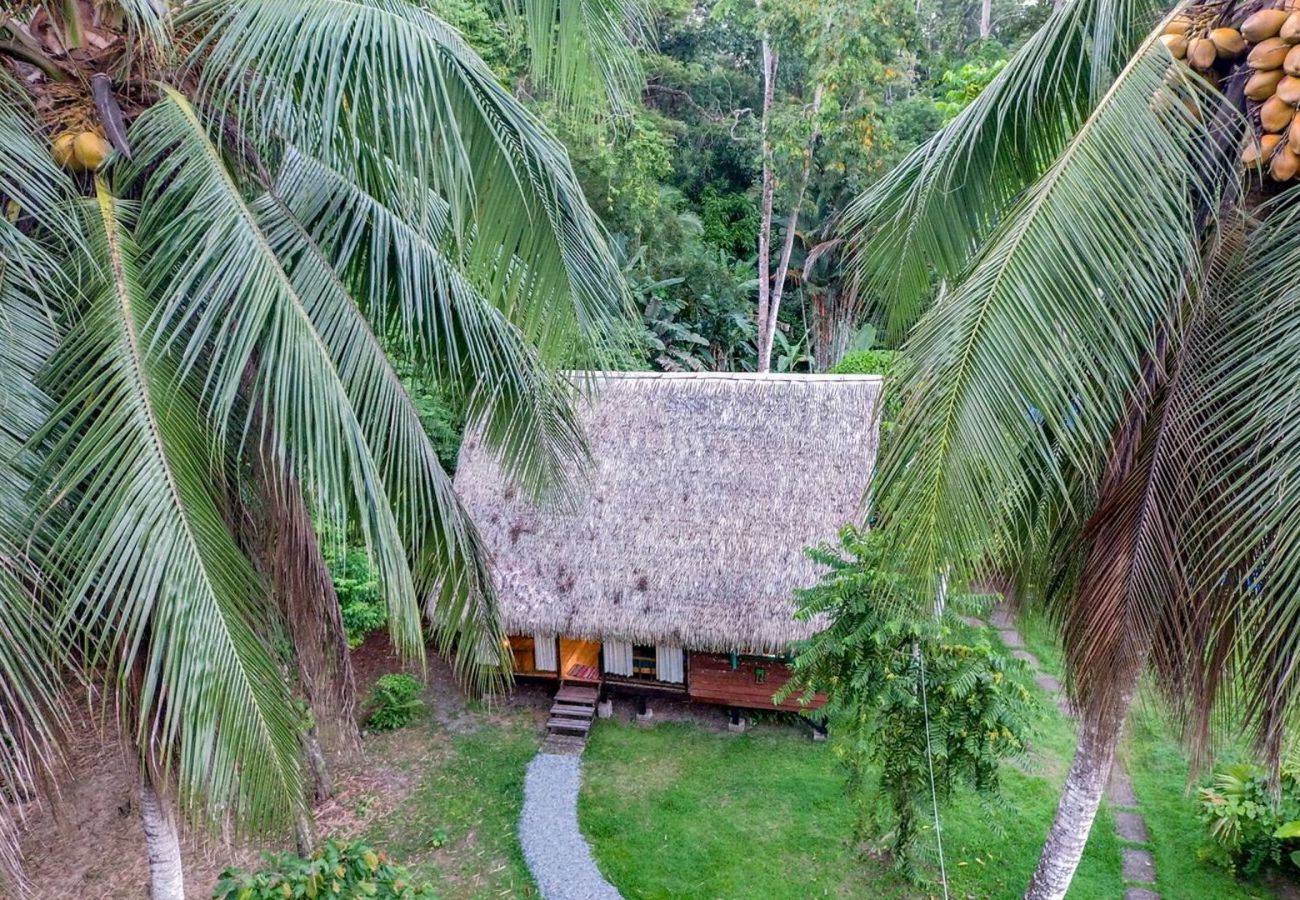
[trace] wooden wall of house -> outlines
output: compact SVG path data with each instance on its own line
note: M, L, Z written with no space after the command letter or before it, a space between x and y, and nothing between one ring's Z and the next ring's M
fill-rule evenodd
M688 655L687 681L689 698L697 701L739 707L770 710L778 708L783 710L796 711L802 708L797 692L777 707L772 702L773 694L789 680L790 672L789 667L780 661L741 657L733 670L731 655L691 651ZM815 696L810 705L814 708L824 705L825 697L821 694ZM763 681L759 681L758 669L764 669Z

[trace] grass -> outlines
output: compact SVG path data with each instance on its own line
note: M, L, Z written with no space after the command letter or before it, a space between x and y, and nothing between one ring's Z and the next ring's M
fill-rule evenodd
M812 743L797 730L770 724L740 736L689 725L660 725L648 730L604 720L595 727L585 758L579 820L605 875L629 898L855 897L906 898L936 895L936 889L905 883L878 859L862 857L851 841L852 817L843 795L844 778L830 745ZM1036 688L1044 710L1031 754L1003 766L1005 810L995 811L967 792L958 795L942 814L944 846L951 893L953 897L1019 898L1037 860L1074 747L1074 725L1057 711L1052 700ZM1140 713L1125 753L1151 836L1158 875L1165 897L1226 899L1274 897L1264 886L1241 884L1225 872L1200 861L1196 852L1204 840L1193 797L1186 792L1187 763L1159 721ZM1111 900L1124 894L1120 857L1121 841L1114 834L1112 814L1103 803L1069 896L1073 900ZM1062 658L1047 626L1028 620L1021 629L1027 645L1049 672L1060 676Z
M724 734L689 725L665 725L644 729L605 721L598 724L586 753L584 785L579 808L580 821L604 874L629 898L704 897L714 898L919 897L934 893L905 883L879 862L862 859L851 841L851 812L844 799L844 776L829 745L812 743L798 730L770 725L744 735ZM1060 744L1070 739L1067 726L1043 730L1046 740L1024 766L1007 766L1006 787L1015 804L998 831L987 807L969 794L960 796L943 815L945 849L952 897L1019 898L1032 870L1057 801L1061 773ZM1094 833L1070 896L1082 900L1112 900L1123 894L1118 845L1104 815L1105 826Z
M1273 898L1273 892L1264 886L1231 878L1222 870L1201 861L1196 853L1206 842L1205 833L1196 818L1195 790L1189 791L1187 760L1177 742L1169 737L1170 731L1152 705L1144 705L1131 718L1131 734L1125 750L1126 759L1150 834L1159 877L1163 883L1179 884L1187 897L1210 897L1220 900L1236 898Z
M538 731L528 714L508 713L490 716L484 713L471 716L457 733L424 718L407 727L417 732L407 737L426 740L441 751L422 761L417 785L398 807L369 826L364 838L409 866L419 879L431 881L439 898L468 898L535 895L536 890L524 864L516 830L522 802L525 767L541 743Z
M1228 873L1199 859L1198 851L1208 840L1198 819L1195 792L1190 788L1188 760L1159 711L1159 701L1149 696L1135 706L1129 722L1130 732L1120 752L1130 775L1151 840L1150 849L1155 860L1158 880L1166 896L1228 900L1243 898L1274 898L1274 893L1266 886L1239 881ZM1028 648L1038 656L1046 670L1058 675L1062 670L1062 655L1049 626L1039 619L1026 618L1017 623Z

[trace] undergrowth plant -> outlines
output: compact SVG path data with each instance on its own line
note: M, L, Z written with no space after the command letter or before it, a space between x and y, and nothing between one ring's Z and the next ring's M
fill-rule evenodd
M838 547L824 546L808 551L812 558L828 568L817 587L800 592L800 619L826 615L830 626L795 647L794 676L776 698L825 692L827 705L807 714L830 725L836 754L848 769L848 800L855 807L857 838L886 845L898 870L915 879L917 839L934 813L934 804L946 804L961 785L971 788L992 805L1001 805L999 766L1002 760L1024 752L1036 706L1018 677L1024 664L1001 654L956 618L950 605L974 606L975 598L954 598L936 615L933 598L916 597L910 583L890 566L886 543L879 533L845 527ZM989 816L994 829L1002 816Z
M366 704L368 709L367 726L372 731L391 731L408 724L423 707L423 702L419 699L418 694L422 686L420 681L411 675L403 673L391 673L382 676L378 679Z
M223 871L213 891L213 900L282 900L286 898L372 898L380 900L432 900L435 896L432 886L426 883L415 883L406 868L392 863L385 853L360 842L338 842L330 839L305 859L293 853L265 854L263 868L250 872L232 867Z
M1198 794L1201 821L1212 841L1198 852L1201 858L1248 878L1254 878L1269 866L1294 872L1300 863L1300 783L1295 772L1285 770L1281 773L1278 791L1274 792L1264 771L1257 766L1238 764L1216 771L1211 786L1201 788Z

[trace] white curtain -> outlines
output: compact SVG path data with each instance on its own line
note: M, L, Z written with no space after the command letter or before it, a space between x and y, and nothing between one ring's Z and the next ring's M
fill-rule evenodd
M632 645L627 642L605 640L602 646L604 665L604 670L608 674L630 677L632 673Z
M555 636L551 634L534 634L534 666L537 671L556 671L558 667L557 652Z
M660 682L682 683L684 679L684 673L683 652L681 647L669 645L656 645L656 677Z

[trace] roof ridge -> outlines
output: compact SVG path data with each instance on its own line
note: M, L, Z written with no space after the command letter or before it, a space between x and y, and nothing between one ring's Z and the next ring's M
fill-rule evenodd
M818 383L841 382L883 382L883 376L878 374L822 373L769 373L719 371L681 372L600 370L563 370L565 375L596 379L683 380L724 380L766 382L803 382Z

